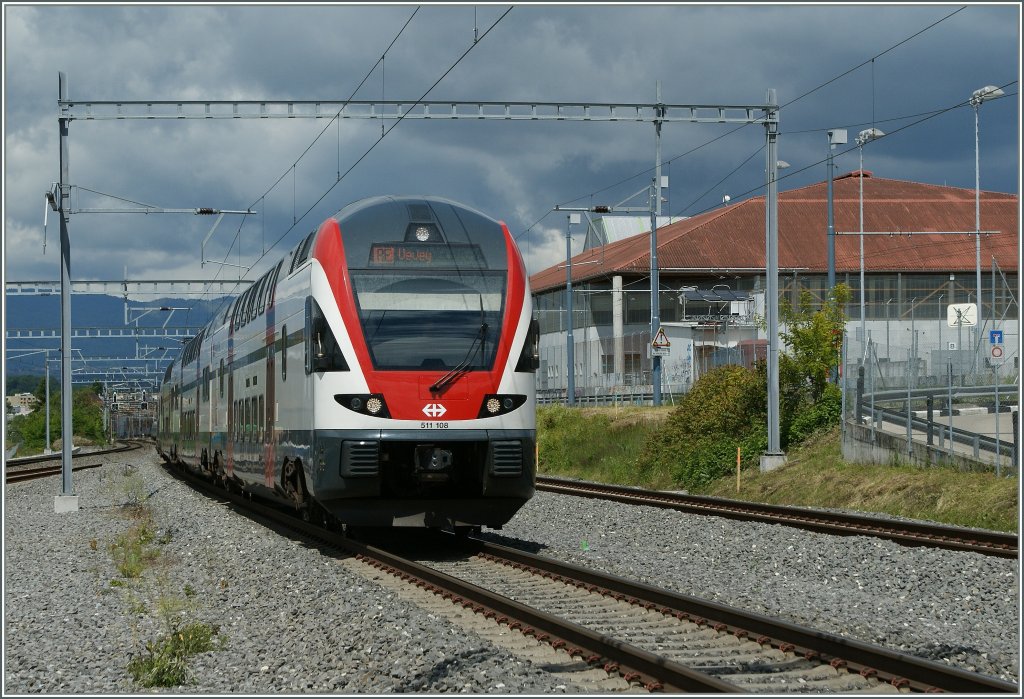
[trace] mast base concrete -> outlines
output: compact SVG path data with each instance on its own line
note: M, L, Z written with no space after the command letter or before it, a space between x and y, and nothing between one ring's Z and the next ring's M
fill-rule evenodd
M766 453L761 455L760 460L760 472L767 472L775 470L785 465L787 458L784 453L778 453L772 454Z
M75 495L59 495L54 497L54 512L59 513L74 512L79 510L79 496Z

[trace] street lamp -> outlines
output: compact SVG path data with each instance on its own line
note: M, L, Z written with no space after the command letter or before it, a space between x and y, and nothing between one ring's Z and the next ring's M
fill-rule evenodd
M571 265L572 250L571 245L571 225L580 223L580 214L571 212L567 217L566 244L566 297L567 319L567 406L575 406L575 381L573 321L573 311Z
M1005 91L995 86L989 85L974 91L971 96L970 103L974 107L975 123L975 137L976 195L975 199L976 209L975 233L976 237L976 256L977 318L976 333L980 327L982 312L981 274L980 229L980 166L979 143L979 110L982 102L1003 96ZM977 354L975 350L975 362L977 362Z
M890 303L894 300L891 298L886 301L885 310L886 308L886 353L887 359L890 358L890 352L891 354L890 345L889 320L890 318L889 313L889 309Z
M882 137L886 134L879 129L873 127L861 131L855 139L860 152L860 161L859 178L860 182L859 205L860 231L859 241L860 251L860 320L861 340L866 349L865 298L866 294L865 281L864 250L863 186L864 175L863 156L863 146L867 143Z
M827 215L828 223L827 240L828 274L827 282L828 286L828 293L832 293L835 283L835 237L833 203L833 151L837 145L843 145L847 143L847 129L833 129L828 131L829 149L827 159L827 175L828 179L827 196Z

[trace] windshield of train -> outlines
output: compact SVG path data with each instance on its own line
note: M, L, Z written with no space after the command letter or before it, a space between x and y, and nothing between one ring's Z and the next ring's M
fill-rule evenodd
M439 200L379 198L371 204L338 216L362 329L376 370L435 371L490 369L493 365L500 334L506 292L507 260L503 230L497 222L475 212Z

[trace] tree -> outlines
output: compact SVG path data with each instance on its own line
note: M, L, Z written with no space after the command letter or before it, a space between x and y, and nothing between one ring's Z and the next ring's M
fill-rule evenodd
M815 310L813 298L807 290L801 292L799 308L795 309L786 301L780 307L780 317L786 326L780 335L788 345L795 375L806 379L809 401L814 404L822 397L834 368L838 365L846 322L845 305L851 297L849 287L844 284L837 284L820 309Z

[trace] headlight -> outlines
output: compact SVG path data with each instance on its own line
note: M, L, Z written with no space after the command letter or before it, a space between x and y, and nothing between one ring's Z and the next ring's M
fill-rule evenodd
M387 408L383 395L379 394L335 394L334 398L338 404L348 409L358 413L376 417L389 418L390 414Z
M526 402L527 396L515 394L503 395L497 395L491 394L485 396L478 415L478 418L492 417L508 413L518 408Z

